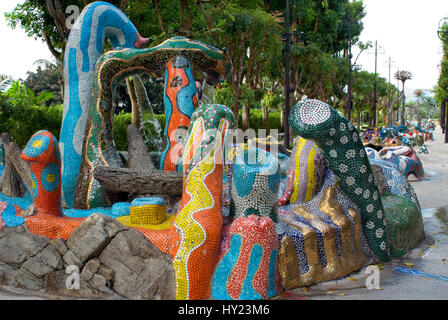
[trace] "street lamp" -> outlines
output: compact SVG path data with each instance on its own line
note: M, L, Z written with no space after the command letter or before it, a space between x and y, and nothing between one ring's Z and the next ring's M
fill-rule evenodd
M391 126L393 121L392 109L391 98L391 81L390 83L391 77L391 68L396 66L395 62L392 60L391 59L390 55L388 61L385 62L384 66L388 67L389 71L389 76L388 80L389 84L388 97L388 126Z
M446 46L448 47L448 17L447 17L440 19L437 33L439 38L443 41L444 41ZM448 120L448 109L446 112L445 110L448 106L448 99L445 99L445 100L442 104L441 108L443 108L445 112L445 118L446 116L445 123L445 139L444 143L448 143L448 132L447 128ZM441 121L442 123L442 118Z
M285 94L284 129L284 146L289 149L290 145L289 122L289 100L289 96L291 92L290 83L290 47L292 40L296 41L300 41L304 42L305 33L301 31L299 35L296 29L293 34L290 33L289 7L289 0L286 0L286 14L285 18L286 32L283 36L283 40L285 43ZM293 39L290 37L293 36Z
M385 52L384 48L381 46L378 47L377 41L375 41L375 48L373 53L375 54L375 72L374 91L374 102L372 116L373 127L376 127L376 115L377 97L377 55L380 54L384 54Z
M411 72L403 70L399 71L398 70L395 74L395 79L400 80L402 83L402 108L400 116L400 124L403 125L404 125L404 121L405 103L405 93L404 89L405 81L412 79L413 76Z

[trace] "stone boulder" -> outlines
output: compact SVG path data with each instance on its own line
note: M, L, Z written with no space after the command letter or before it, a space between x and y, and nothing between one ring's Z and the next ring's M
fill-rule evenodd
M30 233L26 226L4 229L0 234L0 285L6 285L75 298L102 299L174 299L176 291L175 272L169 255L163 253L137 230L126 227L110 217L96 213L85 220L71 235L67 241L60 239L52 240ZM74 275L79 286L71 286Z

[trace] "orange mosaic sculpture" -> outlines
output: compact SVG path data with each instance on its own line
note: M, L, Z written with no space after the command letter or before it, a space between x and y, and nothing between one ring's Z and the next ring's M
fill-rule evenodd
M67 239L71 233L84 219L80 218L72 218L62 217L61 200L61 172L60 168L61 162L57 139L49 131L43 130L34 134L30 139L23 151L20 157L24 160L30 163L30 168L32 173L33 201L35 207L36 215L27 218L25 222L30 232L54 239L59 238Z
M162 152L160 164L161 170L168 171L181 171L181 166L179 162L182 156L182 143L189 126L191 116L198 103L198 95L189 60L182 56L178 56L169 60L165 68L165 80L164 103L166 114L166 124L164 133L167 140L166 149Z
M211 280L218 260L221 240L222 222L221 208L223 165L223 146L227 130L233 123L233 115L227 107L219 105L207 105L200 108L193 114L189 137L185 145L183 156L184 188L180 209L172 225L170 235L170 253L173 257L173 264L176 274L176 299L207 299L211 294Z

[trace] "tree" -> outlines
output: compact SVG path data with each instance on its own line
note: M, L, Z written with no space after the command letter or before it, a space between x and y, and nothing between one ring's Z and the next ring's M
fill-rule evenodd
M405 121L404 122L405 117L404 112L405 114L405 102L404 85L406 81L412 79L413 76L411 72L403 70L399 70L394 74L395 79L400 80L402 83L402 107L400 115L400 124L403 125L404 125Z
M47 101L47 104L62 104L63 102L62 95L63 97L62 77L60 71L59 62L54 63L44 59L42 59L35 62L38 66L35 72L27 71L27 77L23 83L34 92L35 95L38 95L43 92L48 92L53 94L53 98Z

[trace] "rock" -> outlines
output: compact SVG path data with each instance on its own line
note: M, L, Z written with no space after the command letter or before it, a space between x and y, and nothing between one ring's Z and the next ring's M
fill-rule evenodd
M119 296L105 285L106 281L104 278L99 275L92 276L92 279L87 281L80 278L80 283L79 289L68 289L66 285L66 280L69 275L62 270L51 273L47 276L46 280L46 293L67 296L75 298L102 299L123 299L123 297Z
M63 259L63 261L68 265L75 265L79 267L80 267L84 264L83 263L72 251L68 251L64 254Z
M175 273L168 255L164 254L150 242L139 232L133 229L130 229L117 234L107 247L103 251L99 257L103 265L107 266L115 272L113 288L118 294L130 299L175 299L176 288Z
M27 258L35 255L48 245L50 239L26 232L24 228L19 227L17 228L7 228L0 233L0 262L15 265L19 265L26 261Z
M61 257L58 251L52 246L49 245L36 255L30 258L24 263L22 264L21 269L25 269L37 277L41 278L47 274L55 270L60 270L63 266L63 262Z
M98 213L95 213L90 216L77 228L72 233L66 243L67 246L79 260L83 263L89 259L98 256L114 236L119 232L128 229L112 218Z
M3 284L7 283L10 277L10 276L15 269L9 265L5 263L0 262L0 284Z
M97 258L96 258L88 261L86 265L84 267L80 275L81 279L88 281L93 278L94 274L99 270L101 263L101 261Z
M68 249L65 243L64 239L55 239L51 241L51 245L58 251L60 255L64 255L68 250Z
M16 287L23 288L30 290L39 291L45 288L45 282L43 278L40 278L25 269L21 268L19 270L13 271L13 272L9 281L8 282L9 285L12 285Z

